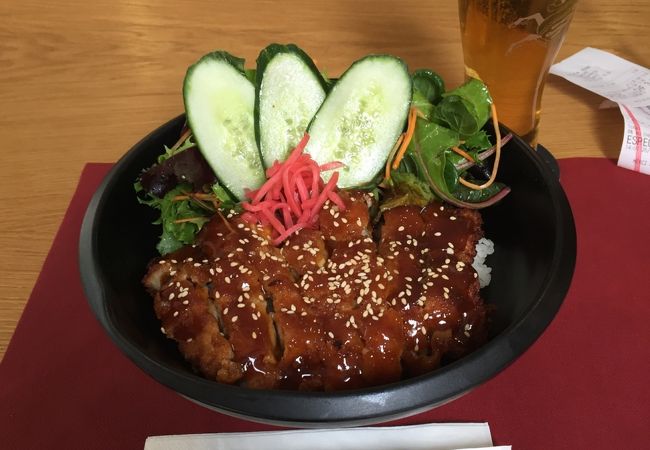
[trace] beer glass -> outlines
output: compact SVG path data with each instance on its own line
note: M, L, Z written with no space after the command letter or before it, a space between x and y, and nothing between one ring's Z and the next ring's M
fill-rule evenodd
M535 148L540 117L542 93L549 69L560 48L571 21L577 0L459 0L459 11L466 76L480 78L486 83L495 103L499 120Z

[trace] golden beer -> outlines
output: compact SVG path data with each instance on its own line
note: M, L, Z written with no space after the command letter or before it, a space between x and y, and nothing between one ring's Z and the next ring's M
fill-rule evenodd
M496 105L499 120L525 139L531 146L535 147L541 108L541 98L548 71L560 48L572 17L577 0L458 0L466 76L480 77L487 85Z

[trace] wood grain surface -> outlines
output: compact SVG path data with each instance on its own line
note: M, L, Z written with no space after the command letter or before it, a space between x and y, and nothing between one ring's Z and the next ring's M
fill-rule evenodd
M259 50L271 42L295 42L303 48L331 75L338 75L355 59L373 51L399 55L413 68L430 67L439 72L451 87L460 83L464 77L456 1L337 0L231 1L110 0L81 1L3 0L0 4L0 160L0 200L3 212L0 218L0 359L5 351L47 253L85 162L113 162L149 131L182 111L181 85L187 66L209 50L225 49L254 63ZM582 156L617 157L621 141L623 122L618 109L598 110L602 99L553 76L546 86L540 141L558 157ZM644 66L650 66L650 47L646 31L650 20L650 2L643 0L581 0L559 60L587 46L608 50Z

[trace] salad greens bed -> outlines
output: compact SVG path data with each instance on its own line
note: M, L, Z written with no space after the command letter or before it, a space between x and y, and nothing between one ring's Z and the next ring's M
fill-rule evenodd
M159 210L162 233L157 249L163 255L192 242L204 223L221 210L237 210L249 191L260 187L274 161L283 161L306 132L310 136L305 150L319 165L339 161L345 166L340 171L339 188L371 189L381 196L380 211L407 204L425 205L436 198L466 208L483 208L501 200L510 189L495 180L488 158L496 152L495 171L498 164L499 144L507 141L509 135L495 145L484 128L494 111L488 89L480 80L472 79L452 90L446 90L442 77L427 68L410 73L401 60L389 55L371 55L357 61L337 80L326 79L305 52L294 45L271 44L261 52L256 69L244 69L244 61L222 51L209 53L188 69L184 84L184 94L187 122L177 143L165 148L155 164L142 172L135 184L139 201Z

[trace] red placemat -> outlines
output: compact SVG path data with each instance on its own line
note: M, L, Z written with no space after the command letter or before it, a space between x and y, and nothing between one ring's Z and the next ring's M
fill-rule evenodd
M495 444L511 444L520 449L603 448L646 448L648 440L647 424L650 417L650 402L648 345L650 341L650 291L645 273L650 267L650 177L619 168L610 160L581 158L560 160L562 182L573 208L578 234L577 266L571 289L556 319L528 352L498 376L453 403L392 424L457 421L490 422ZM94 319L83 295L78 273L77 246L80 224L90 197L110 167L109 163L87 165L0 368L0 448L22 448L111 449L142 448L148 435L269 430L274 428L229 417L191 403L149 378L117 350Z

